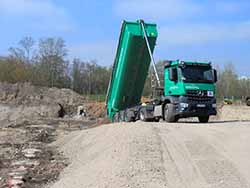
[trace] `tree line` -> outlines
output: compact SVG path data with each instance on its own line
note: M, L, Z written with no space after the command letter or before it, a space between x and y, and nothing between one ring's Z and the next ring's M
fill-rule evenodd
M224 66L223 70L219 70L218 73L218 79L219 77L217 84L217 96L220 100L221 99L225 97L227 98L242 99L247 96L250 96L250 79L247 77L242 77L238 76L236 71L232 63L229 63Z
M9 56L0 58L0 82L7 82L11 83L24 82L29 82L36 86L40 86L64 88L70 88L81 94L88 95L105 95L107 90L112 69L111 67L98 65L97 61L83 61L78 58L72 60L68 60L68 51L65 42L62 38L43 38L37 41L30 37L26 37L19 41L18 46L9 48ZM224 97L234 97L239 99L243 96L250 96L250 79L246 78L241 78L238 76L232 63L228 63L220 70L218 72L219 81L217 83L217 97L222 99ZM152 67L151 66L144 88L143 96L148 96L152 93L152 89L151 89L155 82L152 82L154 79ZM157 68L162 82L163 84L164 66L164 62L160 60L157 64Z
M36 42L32 37L25 37L19 42L17 47L13 47L9 48L9 55L0 59L0 81L3 82L13 83L22 82L29 82L36 86L40 86L64 88L70 88L79 93L92 95L99 94L105 94L110 78L111 69L112 68L98 65L96 61L83 61L79 59L68 60L68 51L65 42L62 38L43 38Z

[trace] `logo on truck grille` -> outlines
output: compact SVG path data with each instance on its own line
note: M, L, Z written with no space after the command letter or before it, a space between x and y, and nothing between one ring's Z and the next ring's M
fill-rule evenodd
M205 96L205 93L203 91L199 91L198 94L198 96L202 96L200 97Z

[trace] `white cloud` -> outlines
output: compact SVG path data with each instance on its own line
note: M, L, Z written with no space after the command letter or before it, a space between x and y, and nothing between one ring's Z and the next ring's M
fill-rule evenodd
M101 65L112 65L115 57L116 49L117 45L116 42L112 41L100 41L96 42L90 43L85 43L73 45L71 45L69 52L71 58L80 58L83 60L88 61L93 60L97 60L97 63Z
M185 45L202 44L212 42L218 42L238 40L246 39L249 40L250 38L250 22L241 22L243 23L219 24L210 25L208 24L189 24L177 25L169 27L170 26L164 26L159 28L159 37L158 42L162 45Z
M69 30L72 26L70 18L65 9L62 8L55 5L52 1L48 0L0 0L0 16L3 20L3 18L9 22L16 22L20 21L24 24L28 24L32 27L34 27L40 29L51 29L53 26L55 30L63 30L61 31Z
M122 17L131 19L132 18L154 19L169 20L169 19L192 16L192 15L197 14L202 10L202 6L199 5L192 2L188 0L154 0L131 0L121 1L117 0L115 4L115 10L116 14Z

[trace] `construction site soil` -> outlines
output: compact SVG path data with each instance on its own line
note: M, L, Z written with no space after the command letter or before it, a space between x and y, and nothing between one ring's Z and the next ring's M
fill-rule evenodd
M104 117L104 111L105 107L104 103L88 102L86 98L68 89L63 89L40 87L33 86L28 83L18 84L13 84L1 83L0 86L0 187L16 187L39 188L56 179L60 173L67 165L68 161L58 149L50 144L59 138L72 132L96 126L103 123L107 123ZM82 106L86 112L85 116L80 116L77 113L78 106ZM63 115L63 117L58 116Z
M210 124L198 124L196 119L185 119L176 124L158 123L146 123L142 122L113 124L99 126L110 122L105 117L105 104L103 103L89 101L84 97L68 89L63 89L40 87L36 87L27 83L21 84L12 84L0 83L0 187L23 187L31 188L50 187L59 188L92 187L174 187L249 187L249 175L250 167L247 161L249 152L248 144L250 121L250 108L244 105L219 105L218 110L218 115L212 118ZM81 105L86 111L86 116L78 116L77 109ZM58 117L63 108L63 118Z
M250 153L250 122L233 121L213 121L207 124L200 124L196 122L184 121L171 124L163 122L143 122L139 121L135 123L118 123L107 125L72 133L59 139L54 145L60 146L60 148L69 159L70 163L61 174L58 181L47 186L51 188L73 188L77 187L92 188L170 188L250 188L250 163L249 159Z

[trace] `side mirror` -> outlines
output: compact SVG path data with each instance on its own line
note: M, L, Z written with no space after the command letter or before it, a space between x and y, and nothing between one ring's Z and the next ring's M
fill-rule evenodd
M218 81L217 72L214 68L213 70L214 82L216 83Z
M177 68L170 68L169 71L169 79L172 81L176 82L178 79L178 77Z

